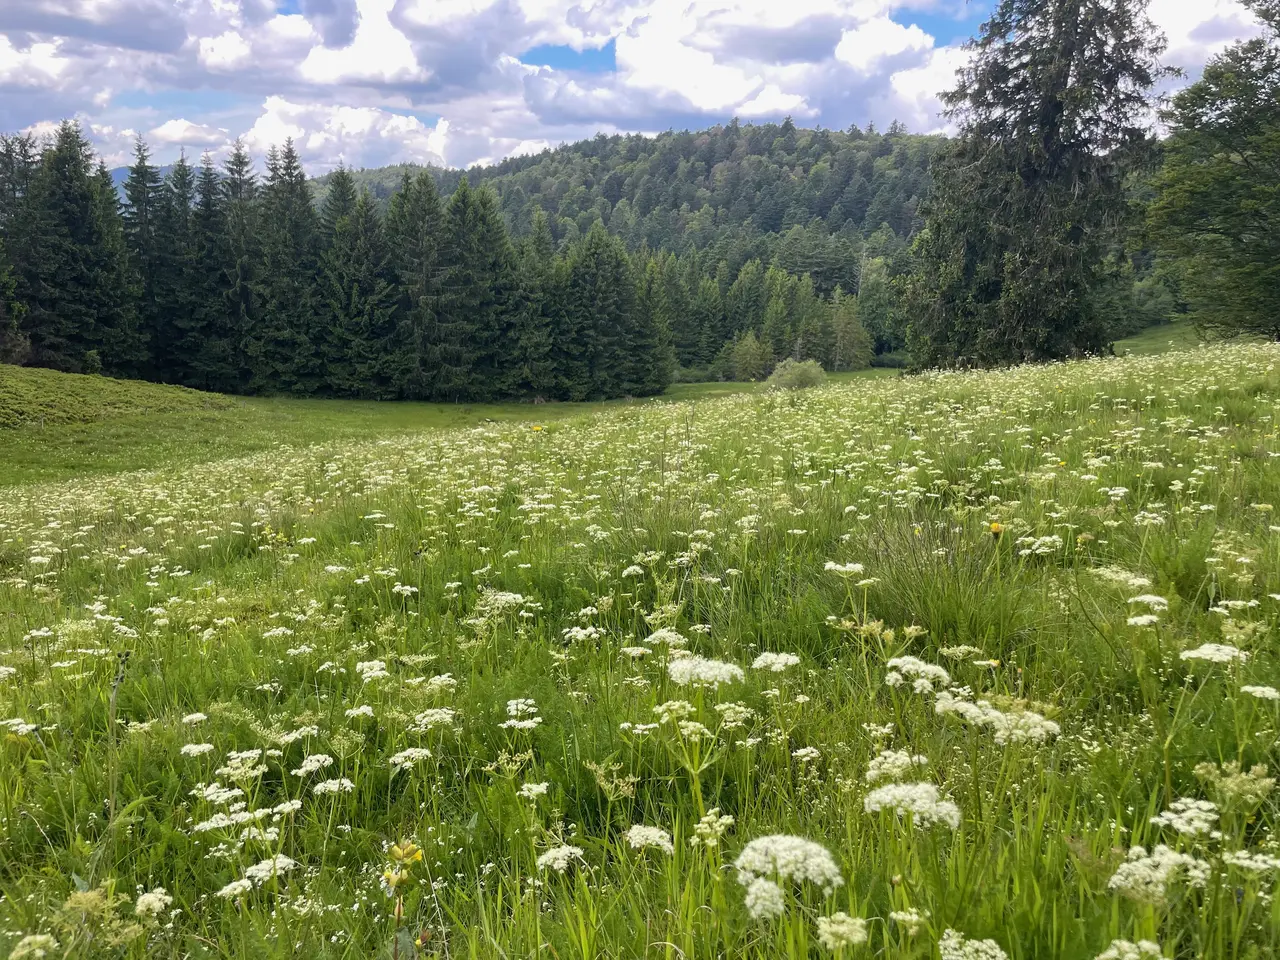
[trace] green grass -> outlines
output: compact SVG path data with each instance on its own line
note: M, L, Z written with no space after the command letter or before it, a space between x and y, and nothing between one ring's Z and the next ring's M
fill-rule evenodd
M462 405L275 398L227 397L174 387L0 365L0 486L104 474L168 464L197 463L272 449L282 444L304 446L339 440L392 436L424 430L466 427L489 422L545 423L624 403ZM695 399L764 389L761 383L676 384L656 402ZM871 370L833 376L836 381L880 376L889 371Z
M1139 356L1157 355L1173 350L1184 350L1193 348L1199 344L1199 338L1194 326L1188 321L1182 320L1147 328L1132 337L1117 341L1114 345L1115 354L1122 356L1128 354Z
M1094 960L1116 939L1153 941L1168 960L1259 960L1280 955L1278 753L1280 662L1280 344L1254 344L978 373L864 377L792 394L698 385L699 399L540 414L441 430L427 407L256 401L213 412L260 432L204 447L199 463L179 441L128 432L153 468L10 486L0 498L0 956L171 958L518 958Z

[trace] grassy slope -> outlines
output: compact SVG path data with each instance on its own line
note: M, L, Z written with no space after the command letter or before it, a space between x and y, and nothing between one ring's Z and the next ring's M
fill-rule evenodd
M470 426L487 421L551 421L616 404L545 404L463 405L272 398L235 398L166 386L0 365L0 486L146 468L162 464L200 463L269 449L282 444L305 445L342 439L395 435L428 429ZM663 399L693 399L762 389L759 383L675 384ZM896 372L876 369L837 376L837 380L882 376Z

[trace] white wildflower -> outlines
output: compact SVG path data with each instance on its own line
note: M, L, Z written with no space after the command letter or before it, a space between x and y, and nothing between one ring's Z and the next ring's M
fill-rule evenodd
M673 852L673 844L671 836L668 832L658 827L637 824L630 827L624 836L632 850L639 850L650 848L669 854Z
M949 800L942 799L936 786L926 782L913 783L893 783L880 787L868 794L864 800L864 809L868 812L893 811L899 814L911 814L914 826L923 828L935 824L944 824L954 829L958 828L961 816L958 806Z

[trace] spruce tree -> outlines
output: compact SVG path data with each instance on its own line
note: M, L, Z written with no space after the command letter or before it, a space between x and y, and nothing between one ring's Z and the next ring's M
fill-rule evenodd
M567 294L567 311L573 319L572 326L577 339L578 379L569 384L570 400L621 396L625 390L626 356L630 327L634 324L637 306L637 288L630 261L619 239L611 236L597 221L575 248L570 259Z
M164 330L168 356L165 380L191 386L194 376L187 347L198 305L190 299L191 274L206 268L197 258L194 241L194 209L196 198L196 173L183 152L163 181L157 234L162 252L162 272L156 284L157 298L164 311Z
M261 272L257 280L262 315L250 333L251 387L258 392L315 393L322 381L322 362L316 341L314 291L318 224L307 178L290 137L281 150L272 150L267 163L267 177L261 196Z
M480 257L477 279L481 293L478 310L474 318L476 343L472 374L473 382L472 397L482 400L497 400L514 394L518 387L511 374L521 367L521 339L524 305L521 300L519 267L496 194L486 185L475 191L477 209L475 248Z
M0 238L0 363L20 364L24 362L29 354L29 343L21 327L21 318L26 311L17 298L16 292L17 286L13 271L3 240Z
M392 196L385 224L385 230L398 291L398 311L408 324L406 332L414 359L405 372L404 396L411 398L423 398L434 395L436 376L435 362L436 324L441 292L443 211L434 180L425 171L414 177L405 172L398 192Z
M353 214L358 199L355 181L350 171L341 162L338 167L328 178L328 190L325 196L320 215L320 231L323 245L328 247L333 241L338 221Z
M363 192L351 212L333 222L331 244L322 257L319 285L323 333L319 340L324 361L324 384L332 394L382 400L398 399L403 393L415 358L412 338L407 335L408 323L399 312L392 268L381 224L369 193Z
M138 321L148 343L148 359L142 373L148 379L166 382L181 382L173 369L173 342L177 332L171 327L175 305L166 301L171 274L171 249L162 234L164 195L162 179L156 166L151 163L149 150L141 135L135 139L134 159L124 183L123 227L130 268L137 298Z
M1148 149L1146 128L1152 88L1163 73L1156 62L1164 43L1146 15L1146 0L1002 0L970 46L971 61L961 72L958 86L944 97L951 119L960 125L961 137L935 162L927 222L918 244L919 273L912 284L912 354L917 367L969 362L988 364L1055 358L1105 348L1109 335L1095 310L1097 288L1105 281L1105 259L1129 216L1122 176Z
M670 328L664 301L662 268L658 262L651 259L646 264L640 279L634 318L628 330L625 373L623 393L637 396L651 396L661 394L672 382L675 366L675 360Z
M251 159L241 140L237 139L226 162L220 183L222 208L219 214L223 232L218 242L226 264L226 286L218 330L210 335L226 340L225 363L235 385L222 388L243 391L251 389L254 355L258 352L257 331L262 315L258 286L260 254L258 182ZM217 365L222 370L222 353ZM201 210L203 216L205 207L202 199ZM202 170L201 188L205 182Z
M137 310L137 292L130 266L118 193L113 179L104 162L100 160L91 182L96 240L93 247L93 268L92 297L99 328L99 346L91 363L86 363L86 372L97 372L93 367L111 375L136 378L144 376L148 362L147 334L139 326Z
M688 323L689 327L685 340L687 360L682 360L686 365L701 366L709 364L715 357L723 344L724 311L719 289L714 279L704 277L699 284L691 306Z
M491 387L478 381L476 364L485 345L480 342L480 331L492 329L495 304L489 285L489 256L481 247L487 213L478 194L464 176L446 205L443 219L441 287L435 319L425 338L426 355L424 365L431 380L431 393L435 399L454 401L480 399Z
M555 318L561 308L554 279L556 252L547 217L539 207L532 218L531 231L520 246L518 257L520 300L517 306L514 361L507 377L505 391L513 396L546 399L554 394L555 379L552 355Z

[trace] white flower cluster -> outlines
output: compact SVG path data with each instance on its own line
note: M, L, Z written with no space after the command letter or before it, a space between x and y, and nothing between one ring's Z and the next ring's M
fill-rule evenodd
M310 755L304 758L304 759L299 767L291 771L292 775L300 777L304 777L332 765L334 761L333 757L326 755Z
M658 827L636 824L629 828L625 835L626 841L632 850L655 849L667 854L673 853L674 848L671 836L668 832Z
M170 907L173 899L163 887L158 887L150 891L139 895L135 904L135 914L140 917L154 919Z
M410 732L425 733L437 727L448 726L452 724L456 716L456 712L453 708L445 707L427 709L415 716L413 725L409 728Z
M720 808L716 807L707 812L694 827L694 835L690 840L691 846L717 847L721 838L735 822L735 817L728 815L721 815Z
M1260 873L1280 869L1280 858L1265 853L1245 851L1224 852L1222 859L1224 863L1254 873Z
M537 715L538 709L536 702L531 699L514 699L508 701L506 709L508 719L499 725L502 729L532 730L543 722L541 717Z
M820 888L828 896L844 882L841 872L829 850L820 844L799 836L776 834L757 838L749 842L734 862L740 884L749 887L756 879L776 879L796 883L809 882Z
M990 939L978 940L967 939L964 935L953 929L947 928L938 944L940 960L1008 960L1007 955L995 941Z
M1206 643L1196 648L1182 651L1179 655L1181 660L1188 661L1196 660L1222 664L1236 662L1244 663L1248 660L1249 654L1232 645L1215 643Z
M574 862L582 857L583 852L582 848L571 845L561 845L550 849L539 856L536 861L537 867L542 870L550 869L561 874L565 873Z
M1185 836L1220 838L1222 833L1215 828L1219 816L1215 804L1209 801L1189 798L1179 798L1172 803L1169 809L1151 818L1150 822L1155 825L1172 827L1176 831Z
M864 778L866 783L870 785L884 780L899 781L911 773L914 767L927 765L927 757L920 755L912 755L905 751L882 750L880 754L871 760Z
M244 877L226 885L218 891L218 896L225 898L233 898L249 892L256 886L260 886L275 877L282 876L298 866L297 862L286 856L277 853L277 855L246 868Z
M677 684L716 689L724 684L743 681L744 677L743 669L734 664L698 656L690 656L677 660L672 660L668 665L668 672L672 681Z
M799 664L800 658L795 654L783 652L765 652L758 655L752 663L752 669L765 670L776 673L781 673L791 667Z
M681 648L687 646L688 640L675 629L668 627L662 627L644 638L643 643L648 646L655 646L663 644L672 648Z
M428 748L412 747L401 751L391 757L389 762L393 769L393 774L411 769L414 765L431 757L431 752Z
M1122 864L1108 882L1108 887L1140 902L1155 904L1163 903L1168 886L1177 872L1184 872L1189 886L1203 888L1209 877L1209 863L1179 852L1165 845L1158 845L1149 853L1142 846L1135 846L1128 851L1126 862Z
M951 678L948 672L943 668L911 656L891 658L887 663L888 671L885 678L886 685L897 688L909 680L915 693L931 693L936 689L950 686Z
M868 936L867 924L864 919L852 917L843 912L837 912L828 917L820 917L817 922L818 938L823 947L834 952L841 949L866 943Z
M1280 691L1271 686L1246 685L1241 687L1241 692L1262 700L1276 701L1280 700Z
M1060 725L1037 713L1027 710L1006 713L997 709L986 700L970 701L964 696L964 692L939 691L935 704L935 710L940 715L954 715L976 726L988 727L993 730L995 742L999 745L1027 742L1040 743L1060 734Z
M958 828L961 817L959 808L955 803L941 798L938 788L929 782L913 783L890 783L871 791L864 800L864 809L869 813L892 810L900 815L910 814L915 827L922 828L942 823L954 829Z
M1135 942L1120 939L1116 939L1101 953L1097 955L1096 960L1144 960L1144 958L1158 958L1164 955L1160 945L1152 941L1142 940Z

